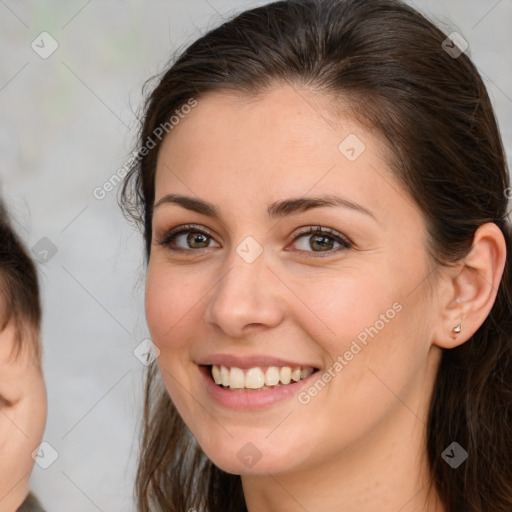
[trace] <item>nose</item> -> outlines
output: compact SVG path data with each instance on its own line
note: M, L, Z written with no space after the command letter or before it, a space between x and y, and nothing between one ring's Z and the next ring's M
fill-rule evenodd
M233 338L241 339L257 331L276 327L283 321L285 310L283 285L268 266L264 251L255 261L248 263L234 251L228 263L210 298L206 314L206 321L222 331L226 335Z

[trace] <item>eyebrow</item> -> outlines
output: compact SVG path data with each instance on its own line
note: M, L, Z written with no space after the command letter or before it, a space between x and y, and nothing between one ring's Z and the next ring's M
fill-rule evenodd
M295 214L319 207L335 206L348 208L376 219L375 215L367 208L359 204L337 196L328 194L314 197L301 197L282 200L270 204L267 210L267 214L270 219L277 219L289 215ZM211 217L220 218L221 216L219 210L212 204L206 201L199 199L176 194L168 194L157 201L154 205L153 210L164 204L175 204L192 211Z

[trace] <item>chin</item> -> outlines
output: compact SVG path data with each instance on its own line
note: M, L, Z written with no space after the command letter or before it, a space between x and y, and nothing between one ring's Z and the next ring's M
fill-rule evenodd
M263 461L263 458L257 462L252 466L240 461L234 453L233 457L228 458L224 456L215 457L210 459L216 466L227 473L243 476L268 476L268 474L277 474L288 470L289 468L284 466L276 461L272 460Z
M230 441L230 446L227 447L226 442L217 444L211 447L206 446L202 449L213 464L227 473L239 475L261 475L268 476L268 473L275 474L288 471L298 461L290 460L290 453L298 452L294 449L286 450L282 450L276 454L276 447L269 443L265 446L257 442L241 442L235 438Z

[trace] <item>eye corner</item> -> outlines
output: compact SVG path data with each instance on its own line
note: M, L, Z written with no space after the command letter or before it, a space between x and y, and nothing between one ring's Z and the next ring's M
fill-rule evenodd
M9 399L4 396L5 395L0 394L0 408L9 408L15 405L16 401L9 400Z

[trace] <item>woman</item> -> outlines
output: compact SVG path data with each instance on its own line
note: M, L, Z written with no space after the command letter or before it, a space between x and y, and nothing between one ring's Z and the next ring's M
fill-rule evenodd
M507 214L508 176L500 135L484 84L456 36L449 38L413 9L396 0L295 0L273 3L242 13L194 42L162 76L145 104L138 160L124 183L123 205L142 225L147 246L146 317L159 357L148 373L137 492L140 511L261 511L512 511L512 420L511 230Z

